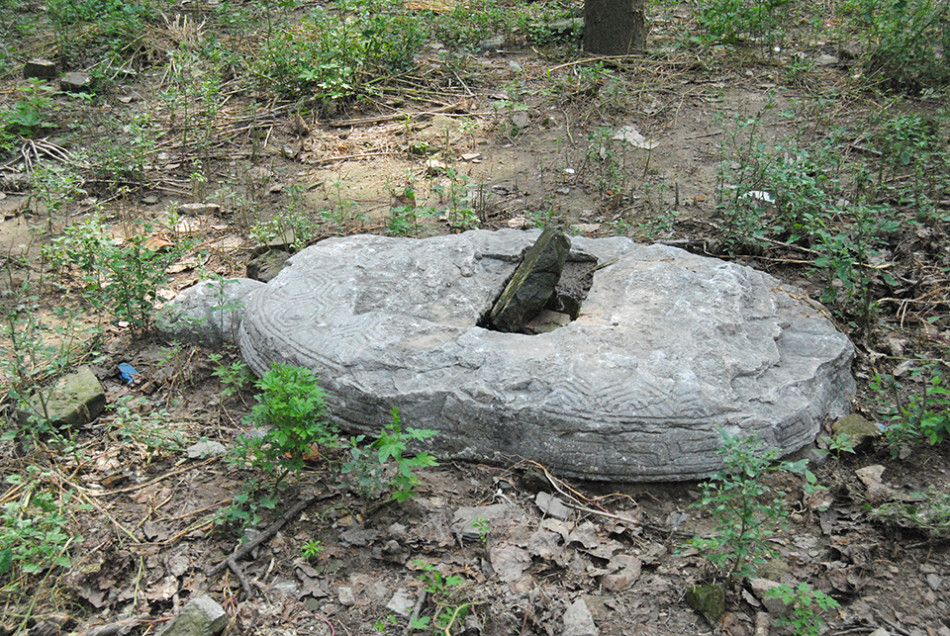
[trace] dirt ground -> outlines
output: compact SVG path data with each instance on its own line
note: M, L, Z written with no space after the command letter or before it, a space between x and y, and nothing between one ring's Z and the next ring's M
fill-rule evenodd
M233 447L254 398L250 390L226 397L206 348L135 334L121 324L106 324L98 354L87 356L112 405L127 395L143 399L137 412L154 427L120 431L113 410L73 433L72 450L8 439L0 447L0 474L11 475L36 465L56 490L73 493L71 567L51 569L0 592L0 634L93 634L96 626L114 625L112 633L153 634L190 599L205 591L228 612L228 634L409 634L408 619L459 611L447 634L584 634L583 606L601 634L784 634L748 582L726 582L726 615L713 624L686 604L686 589L718 577L688 539L713 531L696 483L639 485L566 482L525 457L501 467L451 461L419 472L418 495L404 503L367 502L339 486L340 450L316 455L272 509L260 508L262 531L300 500L310 504L234 566L213 570L240 546L241 535L214 520L253 473L212 456L190 458L183 449L204 439ZM428 89L409 102L395 92L332 114L274 102L253 128L246 117L253 96L236 91L221 109L206 183L195 183L172 122L159 140L143 185L117 194L93 191L53 219L57 230L91 216L94 197L118 234L132 217L166 223L167 211L188 202L218 201L220 211L181 217L157 233L172 243L195 239L173 267L159 303L210 275L241 276L259 246L249 227L293 200L318 222L310 243L341 233L387 232L399 197L411 189L420 215L412 236L450 232L452 192L473 202L474 224L489 229L554 223L587 236L625 235L644 242L658 241L761 268L819 298L825 283L813 274L807 251L779 244L755 254L729 253L716 209L720 152L735 117L761 114L766 138L822 136L835 124L857 121L880 107L880 97L848 88L855 69L846 61L813 67L805 82L788 83L782 68L799 56L814 59L834 49L829 43L809 40L767 57L713 46L701 52L673 45L689 10L670 8L655 16L650 55L598 61L515 42L470 56L473 73L462 77L440 70L438 50L428 50L417 62ZM841 605L825 614L830 634L950 635L950 556L944 536L872 515L873 508L934 486L946 493L950 479L949 445L918 444L897 459L880 439L851 454L827 457L803 450L826 493L819 503L805 493L801 477L775 473L767 483L785 494L790 526L769 541L777 556L760 573L765 578L794 585L805 580ZM917 354L939 359L947 350L946 312L947 262L950 258L946 221L927 230L907 230L893 248L895 271L921 282L907 296L938 298L931 304L886 303L869 333L839 321L856 343L857 411L873 421L878 413L870 379ZM39 271L47 214L16 177L15 156L4 164L0 235L9 287ZM166 117L157 99L164 76L156 70L107 90L75 117L127 119L132 112ZM612 142L599 156L590 136L627 126L641 133L645 143ZM867 485L855 471L882 465L884 496ZM118 379L117 364L131 362L143 377L130 387ZM78 295L47 290L43 306L78 302ZM431 592L434 575L460 584ZM321 548L308 559L301 548L314 540ZM617 173L606 172L603 152L609 152ZM0 85L8 91L23 81L9 76ZM223 362L237 361L237 351L225 349ZM12 485L0 501L13 501L18 493ZM564 508L544 503L553 494Z

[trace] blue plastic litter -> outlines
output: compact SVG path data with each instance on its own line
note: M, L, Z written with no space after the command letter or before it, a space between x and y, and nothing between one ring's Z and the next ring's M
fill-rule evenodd
M135 379L140 375L129 363L120 363L118 366L120 372L119 377L127 384L132 384Z

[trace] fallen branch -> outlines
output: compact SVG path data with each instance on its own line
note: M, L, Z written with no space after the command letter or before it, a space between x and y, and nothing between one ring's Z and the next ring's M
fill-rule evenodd
M300 500L291 508L284 513L266 529L232 554L226 559L208 571L208 578L213 577L226 568L233 568L232 563L245 556L258 546L272 538L281 528L307 508L316 503L338 496L340 492L332 492L319 495L314 495L309 498Z

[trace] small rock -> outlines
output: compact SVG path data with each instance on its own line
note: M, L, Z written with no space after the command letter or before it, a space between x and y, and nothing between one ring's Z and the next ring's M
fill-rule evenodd
M835 65L839 63L839 59L835 56L827 54L821 54L815 59L815 64L819 66L828 66Z
M616 572L604 576L602 582L604 589L616 592L627 588L639 579L642 566L640 559L635 556L618 554L611 558L608 564L608 569L616 569Z
M767 595L770 590L781 585L780 583L768 579L760 578L753 578L749 580L749 584L753 593L763 604L770 614L777 616L783 616L788 614L792 610L791 606L785 603L782 599Z
M883 627L880 627L875 630L868 635L870 636L891 636L890 632Z
M495 51L504 47L505 41L505 36L495 36L484 40L479 43L479 50L483 52Z
M386 606L386 609L390 610L401 616L406 617L410 616L415 606L415 598L411 595L409 591L404 588L398 588L395 592Z
M581 597L568 607L563 616L563 628L561 632L561 636L599 636L599 631L594 622L593 617L585 601Z
M558 519L567 520L572 514L571 509L566 506L557 498L547 492L539 491L536 496L535 503L544 514L554 517Z
M547 333L571 323L571 315L564 313L546 309L542 309L536 316L525 325L525 331L536 334Z
M515 111L510 118L512 124L518 128L521 129L527 128L530 124L530 118L527 112L523 111Z
M425 166L426 176L437 176L445 172L448 166L443 162L433 158L426 161Z
M685 598L688 606L692 609L702 614L711 625L715 625L725 613L725 594L722 586L711 584L704 584L691 587L687 590Z
M344 606L353 606L357 602L353 588L348 586L340 586L337 591L338 602Z
M603 224L597 223L578 223L571 226L572 230L584 234L592 234L598 232L601 228Z
M27 401L29 410L18 410L18 418L25 423L31 417L38 417L43 420L47 420L54 426L62 426L79 427L94 420L105 410L106 402L104 389L90 367L82 366L74 372L63 376L51 386L43 389L46 406L45 413L36 395L29 397Z
M141 202L146 205L153 205L159 203L159 197L155 195L149 195L142 198Z
M222 607L207 595L202 595L188 602L179 614L171 619L165 628L159 632L157 636L209 636L221 632L226 626L228 622L228 616Z
M872 504L885 502L891 498L894 493L893 489L882 483L882 477L885 467L881 465L872 465L856 470L855 474L867 488L867 495Z
M201 441L189 446L186 450L186 457L193 459L198 459L210 456L219 456L227 453L226 447L222 444L216 441Z
M926 577L926 581L927 583L933 591L938 591L938 589L942 583L942 578L936 574L927 574Z
M874 439L881 437L882 433L879 426L875 423L869 421L859 414L852 413L836 421L832 426L832 430L837 440L843 435L847 435L850 439L855 449L868 444Z
M516 216L508 220L506 224L509 228L516 229L524 229L529 227L529 223L525 216Z
M75 93L86 93L91 91L92 85L92 76L86 73L78 72L67 72L60 80L60 90L64 92Z
M209 214L216 214L221 212L221 206L213 203L187 203L179 205L179 213L188 214L197 216Z
M478 152L473 152L469 153L463 153L460 158L464 161L472 161L477 160L482 158L482 154Z
M24 66L24 78L28 79L33 78L47 79L57 77L58 73L56 62L40 58L35 58L26 62Z

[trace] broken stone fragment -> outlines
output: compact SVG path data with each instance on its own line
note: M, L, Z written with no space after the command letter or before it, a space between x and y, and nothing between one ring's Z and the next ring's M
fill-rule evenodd
M562 636L599 636L599 630L596 626L589 608L583 598L578 598L575 602L570 605L563 615L563 627L561 632Z
M282 250L266 250L251 259L248 263L246 269L247 278L252 279L266 283L275 277L282 269L291 255L289 252Z
M210 214L216 214L221 212L221 206L213 203L186 203L180 205L178 209L180 213L198 216Z
M19 410L18 415L21 422L25 422L32 418L48 421L52 426L63 426L78 427L93 421L103 412L106 404L105 393L98 379L88 366L84 366L58 380L50 388L40 389L41 395L34 395L29 398L27 408Z
M92 85L92 76L87 73L77 72L67 72L60 80L60 90L64 92L75 93L86 93L91 91Z
M570 239L558 230L547 228L525 254L523 260L514 273L489 315L489 324L499 331L515 333L523 332L527 324L545 305L553 295L571 248Z
M35 58L26 62L24 66L24 78L29 79L33 78L48 79L57 77L58 73L56 62L40 58Z
M212 636L220 632L227 626L228 616L222 607L207 595L202 595L188 602L179 614L171 619L166 627L158 633L158 636Z

